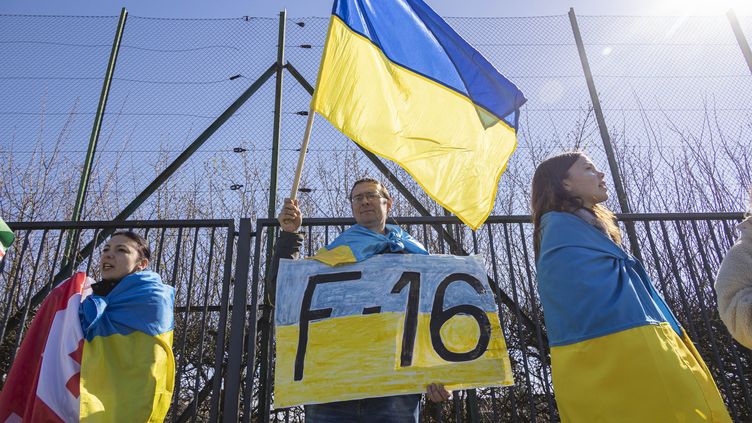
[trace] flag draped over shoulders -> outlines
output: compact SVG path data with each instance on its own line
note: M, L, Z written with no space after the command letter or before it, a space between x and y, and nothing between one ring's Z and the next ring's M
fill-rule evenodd
M81 420L103 422L132 421L162 421L170 405L174 383L174 359L172 348L174 289L162 283L158 274L148 271L141 271L127 276L106 296L91 295L82 302L79 314L85 340L81 368Z
M78 273L53 289L40 306L17 353L0 395L0 422L74 422L79 420L79 377L83 336L78 316L82 290L93 282L83 273Z
M516 131L519 108L526 101L522 93L421 0L337 0L335 4L311 107L362 147L397 163L413 176L429 195L471 227L476 230L491 212L499 179L516 145Z
M83 273L78 273L52 290L40 307L23 341L0 394L0 421L51 422L159 422L163 420L169 407L174 383L174 359L171 347L173 326L174 288L163 284L156 273L145 271L128 275L106 296L92 295L90 287L93 281Z
M730 422L730 418L712 377L702 358L664 301L656 291L642 265L599 230L572 213L548 212L541 219L541 245L537 263L538 288L551 347L552 375L559 413L563 422L592 421L653 421Z
M355 224L340 234L333 242L319 250L316 255L311 258L331 266L359 262L386 251L391 252L403 252L413 254L429 254L424 246L417 240L396 225L387 224L385 228L386 234L380 234L370 230L360 224Z
M679 336L681 332L678 322L654 288L642 265L633 257L613 242L602 232L573 214L561 212L548 212L542 218L542 230L541 247L537 264L539 292L545 298L544 309L550 344L556 346L569 344L641 325L667 322ZM572 273L576 268L576 278Z

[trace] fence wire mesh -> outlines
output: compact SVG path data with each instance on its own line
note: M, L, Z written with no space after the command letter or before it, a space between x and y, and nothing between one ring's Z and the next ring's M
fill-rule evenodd
M599 90L605 116L622 168L622 172L635 211L717 211L734 209L750 183L749 150L750 124L750 106L752 99L752 77L726 17L586 17L579 20L594 77Z
M578 20L593 77L633 212L717 212L741 210L752 181L752 74L726 17L618 17L582 16ZM278 46L279 20L262 18L210 19L154 19L128 16L90 181L83 220L109 220L118 214L277 60L278 47L284 47L285 60L313 87L329 23L327 18L287 19L284 46ZM65 220L71 216L118 17L0 15L0 216L9 221ZM613 182L568 15L519 18L448 18L448 22L524 92L528 100L521 113L518 147L501 179L493 215L527 214L531 179L535 166L544 158L561 150L584 149ZM275 206L290 192L311 93L285 69L280 98L276 97L273 75L134 214L136 219L264 218L269 207L275 101L280 103L279 171ZM425 408L427 420L467 420L474 409L484 421L547 421L556 418L545 336L530 258L530 227L523 219L487 225L475 234L463 227L446 225L467 251L484 254L490 273L510 300L500 308L517 382L515 388L459 392L448 408ZM643 218L636 221L637 240L650 273L707 361L736 421L750 418L750 355L732 342L717 316L711 281L723 253L734 239L732 219L667 220ZM220 412L219 381L214 379L217 361L224 370L228 358L215 356L216 337L224 337L225 323L220 316L234 296L220 297L219 287L230 283L221 265L232 266L222 252L232 228L151 227L158 254L156 269L177 288L178 387L171 419L203 421ZM350 214L346 196L353 181L365 175L381 176L375 164L324 119L317 116L299 193L305 217L342 217ZM0 362L7 369L25 326L6 332L10 318L26 322L34 313L18 317L59 266L64 236L56 226L21 232L8 257L18 257L2 275L3 333L0 337ZM256 365L273 359L262 354L244 364L241 416L248 422L261 415L259 391ZM406 227L437 253L457 253L439 231L424 223ZM334 239L343 225L308 226L306 256ZM398 165L385 164L433 215L444 213ZM396 199L392 215L415 216L418 212L387 182ZM302 409L272 410L272 420L301 420ZM263 303L263 286L258 279L247 294L249 302ZM742 32L752 41L752 17L739 17ZM251 264L262 279L265 271L263 258ZM97 236L94 224L81 234L85 240ZM88 270L95 259L81 263L79 270ZM614 194L608 206L619 211Z
M633 212L740 210L752 172L752 158L748 141L752 127L752 76L726 17L613 17L587 16L578 18L585 48ZM127 20L96 153L84 214L85 219L111 219L129 203L277 60L279 20L268 18L202 19L155 19L130 16ZM118 18L0 15L0 129L1 213L6 220L65 219L70 217ZM528 211L530 181L535 165L550 154L569 149L585 149L611 178L569 17L559 16L513 18L448 18L448 22L524 92L528 100L521 113L518 148L500 182L494 214L522 214ZM275 105L275 76L271 77L135 213L134 218L184 218L267 217ZM348 214L342 202L352 181L367 174L379 177L379 171L360 149L324 120L317 116L299 193L306 216L336 217ZM310 101L310 93L285 69L280 99L280 142L276 203L289 194ZM286 19L285 60L314 86L328 25L327 18ZM401 168L388 161L386 165L435 216L444 213ZM394 212L406 216L418 213L398 194ZM752 32L752 18L738 19L748 41ZM615 194L609 204L619 211Z

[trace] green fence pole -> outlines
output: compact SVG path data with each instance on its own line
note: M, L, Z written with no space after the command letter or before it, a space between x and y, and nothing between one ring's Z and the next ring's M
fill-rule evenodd
M281 116L283 79L285 66L286 10L282 10L279 15L278 49L277 53L275 99L273 130L273 137L270 179L270 186L268 210L268 218L273 219L276 214L276 201L278 170L280 136L281 132ZM264 292L264 299L262 305L262 314L260 326L262 327L259 353L262 358L260 368L261 389L259 393L259 422L268 423L270 418L271 393L269 389L271 385L271 368L270 364L273 334L272 311L275 301L275 292ZM271 261L274 242L274 230L267 231L266 256L267 263Z
M281 125L282 92L284 71L286 28L286 9L279 13L278 51L277 52L275 98L271 163L270 176L270 188L268 210L268 218L274 218L276 213L276 198L278 171L279 149Z
M109 59L92 128L87 151L76 198L71 218L72 222L80 220L86 197L87 189L100 132L110 90L112 79L118 56L121 42L128 13L124 7L122 8ZM69 233L64 254L64 260L68 261L72 252L73 240L77 238L78 231L74 231Z

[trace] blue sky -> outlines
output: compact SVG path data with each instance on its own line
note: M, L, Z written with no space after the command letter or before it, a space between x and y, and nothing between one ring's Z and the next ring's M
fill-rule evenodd
M286 7L290 18L314 17L304 26L288 25L286 57L309 81L315 81L332 0L201 0L0 0L0 14L103 16L107 18L55 18L31 16L1 17L0 69L0 146L14 150L17 164L32 159L36 143L60 143L59 178L67 177L67 163L82 162L120 7L125 5L131 14L116 71L94 168L97 175L90 190L91 209L113 214L138 194L167 160L171 160L275 60L278 10ZM517 160L499 186L503 202L526 213L529 165L545 151L572 144L589 151L599 166L606 168L605 158L590 110L587 89L566 13L571 5L577 12L606 117L618 142L638 146L637 164L650 152L657 133L670 156L682 150L675 148L686 134L710 135L704 113L716 109L726 136L741 144L748 139L752 78L724 15L730 0L636 0L609 2L589 0L549 1L511 7L507 0L425 0L442 16L548 16L543 18L503 19L506 31L502 40L493 20L451 19L452 24L527 95ZM230 213L246 213L250 204L265 215L268 186L267 174L272 127L274 84L271 80L171 180L171 190L182 196L221 194L220 201L204 202L200 211L211 217L225 217ZM317 119L303 185L315 190L309 195L312 213L322 217L340 205L335 188L319 183L319 170L327 167L335 150L343 166L334 166L334 177L345 181L347 173L371 171L341 135L323 119ZM306 119L297 114L308 107L309 95L289 77L285 78L279 196L288 194ZM636 200L635 210L665 211L650 198ZM738 180L734 165L724 162L724 180ZM739 16L751 16L752 0L740 0ZM670 15L666 18L602 17L593 15ZM99 199L116 198L119 203L105 210ZM143 19L148 18L236 18L224 20ZM242 16L268 17L247 26ZM683 18L708 13L716 18ZM743 21L752 35L752 17ZM643 112L651 112L647 124ZM511 210L500 206L499 214Z
M206 18L249 16L268 17L276 16L280 10L286 8L290 17L323 16L329 15L332 0L140 0L122 0L118 2L105 0L1 0L0 13L7 14L99 15L117 15L121 7L125 6L131 15L147 17ZM566 13L573 6L579 15L715 15L723 13L733 6L739 15L752 15L752 0L636 0L624 1L578 0L562 1L558 0L521 2L506 0L426 0L442 16L526 16L559 15Z

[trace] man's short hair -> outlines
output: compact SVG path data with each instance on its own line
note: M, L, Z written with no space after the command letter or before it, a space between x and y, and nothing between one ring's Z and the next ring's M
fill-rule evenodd
M378 185L378 191L384 198L388 199L392 199L386 187L380 181L370 177L365 177L356 181L352 186L350 192L349 199L352 200L352 193L354 189L358 184L365 183L373 183Z

